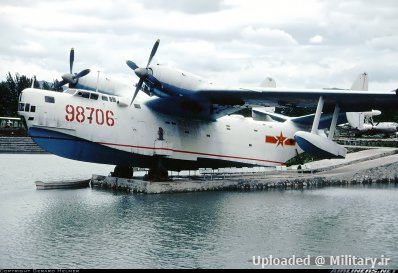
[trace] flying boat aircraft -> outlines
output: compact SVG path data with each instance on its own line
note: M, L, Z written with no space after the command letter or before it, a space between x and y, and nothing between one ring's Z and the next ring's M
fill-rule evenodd
M167 170L186 170L204 168L259 166L276 166L281 165L304 151L322 158L341 158L346 156L346 149L332 140L336 126L342 116L349 111L365 111L377 107L396 107L398 103L397 90L380 92L371 91L310 89L292 88L294 89L277 88L269 84L257 87L232 87L215 84L205 79L187 72L152 63L159 45L158 39L153 47L146 65L141 67L131 61L126 62L138 78L138 82L135 87L90 75L88 69L73 74L74 51L70 58L70 72L62 76L62 80L58 85L68 84L69 88L62 92L55 92L32 88L25 89L20 95L18 113L25 121L29 134L36 143L48 152L70 159L106 164L116 165L115 172L117 176L132 166L149 168L148 179L153 180L167 179ZM233 114L243 108L256 106L275 107L316 107L316 114L288 119L279 122L268 122L258 111L255 119ZM329 135L319 134L321 128L329 128Z

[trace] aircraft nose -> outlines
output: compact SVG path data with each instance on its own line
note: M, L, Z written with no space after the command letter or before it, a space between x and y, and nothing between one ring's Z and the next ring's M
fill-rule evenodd
M140 68L136 68L134 71L136 75L140 78L145 77L148 75L148 72L146 68L142 68L138 67Z

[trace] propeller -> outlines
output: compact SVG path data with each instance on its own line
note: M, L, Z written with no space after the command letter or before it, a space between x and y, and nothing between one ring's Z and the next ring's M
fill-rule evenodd
M62 78L62 80L60 81L56 81L54 87L57 89L66 84L69 83L69 88L73 88L77 83L79 79L85 76L89 73L90 73L90 69L85 69L81 71L78 73L73 73L74 54L74 50L73 47L70 51L70 56L69 60L70 64L70 73L67 73L61 76Z
M159 38L155 43L153 47L149 57L148 62L145 68L140 67L133 62L129 60L126 61L126 63L135 73L139 79L139 81L136 86L136 87L130 106L131 106L143 84L147 78L149 74L148 68L158 48L160 42Z

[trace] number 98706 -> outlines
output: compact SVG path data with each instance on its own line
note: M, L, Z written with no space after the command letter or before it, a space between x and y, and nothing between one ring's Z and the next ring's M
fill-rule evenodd
M113 111L107 110L98 109L91 107L86 107L78 106L74 107L73 105L68 104L65 108L66 114L65 119L70 122L76 121L80 123L89 122L87 123L91 124L95 122L98 125L106 125L111 127L115 124Z

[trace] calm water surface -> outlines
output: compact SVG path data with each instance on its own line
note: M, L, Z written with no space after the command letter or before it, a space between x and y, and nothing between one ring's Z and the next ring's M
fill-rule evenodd
M249 192L206 192L152 195L116 193L96 189L54 190L39 191L35 189L34 181L80 178L90 178L92 173L107 175L114 166L77 162L50 155L18 155L0 154L0 268L259 268L252 263L252 256L266 257L270 255L277 257L332 255L352 255L379 258L383 255L392 259L386 268L398 268L398 186L366 186L332 187L310 190L265 191Z

